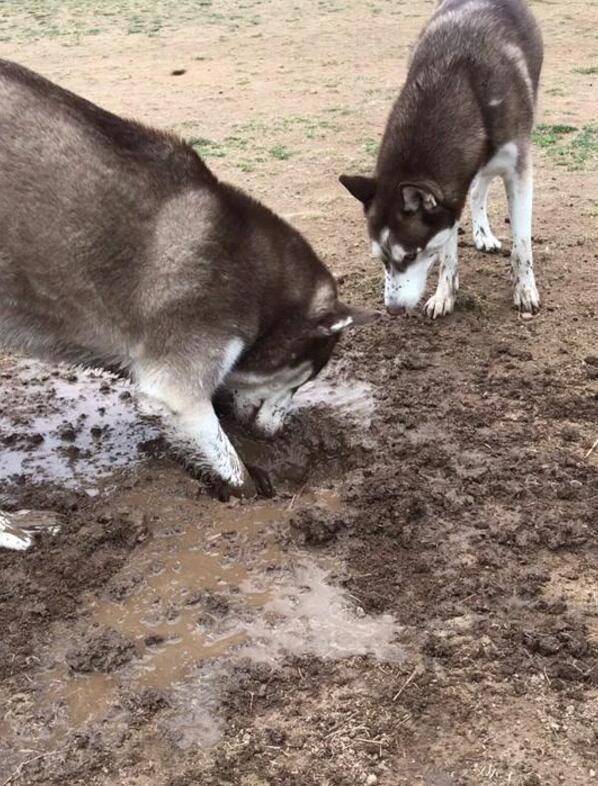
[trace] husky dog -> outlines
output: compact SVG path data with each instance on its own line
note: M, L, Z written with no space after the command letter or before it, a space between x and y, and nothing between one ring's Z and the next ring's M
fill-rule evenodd
M407 80L389 118L379 152L375 177L341 176L341 183L364 205L373 252L385 264L385 304L390 314L415 307L423 296L429 272L437 257L441 260L437 290L424 307L433 319L453 311L459 282L457 247L458 224L470 189L474 242L481 251L497 251L501 244L492 233L486 211L488 188L494 176L501 176L506 187L513 238L511 259L515 306L523 313L537 313L540 303L533 270L531 237L533 179L530 140L543 56L541 32L523 0L443 0L423 31L410 60Z
M264 474L244 466L221 426L211 402L218 389L229 388L237 415L269 436L280 429L294 392L325 366L343 329L364 316L339 302L334 278L302 236L272 212L237 189L218 180L191 147L177 137L117 117L13 63L0 60L0 346L35 357L122 370L136 382L141 393L159 402L168 411L172 445L182 453L193 469L209 471L235 493L269 492Z

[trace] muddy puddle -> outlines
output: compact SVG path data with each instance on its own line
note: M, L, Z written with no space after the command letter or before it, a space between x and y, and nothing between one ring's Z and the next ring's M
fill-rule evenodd
M133 398L131 385L102 372L74 370L63 367L54 367L31 361L23 362L5 361L0 374L0 479L4 485L11 481L34 483L55 483L68 488L97 491L98 483L116 470L135 464L142 458L138 449L139 444L158 435L158 426L140 413Z
M41 511L20 511L16 514L1 514L3 498L8 503L16 486L47 484L84 492L91 496L112 490L116 484L111 480L118 470L130 470L147 458L147 452L161 434L159 409L149 402L136 398L133 384L103 372L52 366L35 361L16 361L5 357L0 366L0 525L0 548L23 550L30 547L37 533L45 529L54 532L58 525L54 517ZM365 434L370 424L374 406L373 392L369 384L350 379L343 380L342 369L331 367L296 394L290 417L300 418L303 413L318 409L326 411ZM274 449L270 441L257 439L228 422L233 439L247 460L261 465L278 480L301 486L310 462L310 446L297 441L279 441Z
M5 494L10 494L10 482L34 484L50 483L95 494L104 481L118 469L129 468L146 458L144 447L160 435L159 409L134 395L134 386L105 372L49 366L35 361L16 361L4 358L0 367L0 478ZM304 386L295 397L291 415L318 408L325 409L363 429L369 428L374 406L373 390L368 384L339 376L339 369L331 367L312 382ZM268 443L264 441L262 452L269 451Z
M389 662L402 659L396 623L391 616L368 617L339 586L343 566L280 536L296 513L316 506L331 516L342 516L342 505L332 479L325 488L310 488L294 479L277 499L222 504L205 497L178 496L167 479L141 491L119 488L117 470L132 469L145 458L138 446L159 435L159 422L140 413L128 384L100 373L49 368L37 363L7 363L0 379L0 437L3 443L0 467L4 493L10 498L11 484L45 482L109 499L116 494L121 508L142 517L148 534L101 593L84 596L77 621L55 623L47 653L40 653L34 695L7 708L0 743L0 757L19 766L19 748L46 751L62 746L71 735L126 716L126 696L147 693L164 698L169 708L160 714L165 730L179 746L216 743L222 731L218 708L223 683L239 664L253 662L275 667L288 656L312 655L331 660L363 655ZM339 382L336 369L303 388L295 400L296 417L322 407L335 422L348 425L365 439L374 407L372 389L354 380ZM24 549L44 523L41 511L3 515L6 546ZM264 456L269 452L283 475L297 464L310 464L309 444L299 456L296 443L283 441L277 453L267 442L257 446ZM28 735L23 735L23 713L32 715ZM45 522L56 533L61 523L54 518Z
M85 598L78 624L57 624L52 651L45 659L52 667L36 674L36 716L45 718L43 728L33 724L31 739L19 741L35 749L49 750L63 744L68 735L105 722L115 723L123 714L123 693L140 695L149 690L168 701L168 709L160 715L163 728L179 746L214 744L223 732L218 710L221 690L236 667L247 662L266 664L273 669L289 656L313 655L328 660L364 655L386 662L399 662L404 655L398 641L399 631L392 615L367 616L334 580L343 570L332 557L322 558L288 544L282 547L278 535L298 506L316 506L335 515L343 511L335 489L330 488L279 501L224 505L207 499L199 508L182 500L160 501L160 488L144 499L145 509L159 510L159 522L101 595L90 594ZM10 712L3 732L4 744L11 748ZM129 508L142 504L132 491L127 500Z

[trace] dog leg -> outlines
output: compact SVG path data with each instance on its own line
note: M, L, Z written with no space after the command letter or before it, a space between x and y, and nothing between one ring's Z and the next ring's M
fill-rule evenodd
M436 292L427 302L424 309L426 314L433 319L449 314L453 311L459 286L458 265L458 225L455 224L447 241L439 253L440 260L439 277Z
M486 252L496 252L500 250L502 244L494 235L491 229L487 213L487 202L489 187L495 175L486 173L482 170L476 177L471 187L471 194L470 198L473 229L473 236L475 245L478 250Z
M236 451L221 426L210 400L190 400L187 405L166 420L166 429L169 440L176 452L182 456L186 464L196 474L208 472L232 487L240 490L248 482L248 475Z
M522 150L516 167L504 176L509 208L510 219L513 236L513 243L511 257L511 264L514 286L514 304L523 313L536 314L541 306L535 280L531 237L532 231L533 182L533 168L529 150Z
M175 451L181 455L187 465L196 474L209 473L237 493L250 495L255 492L253 481L223 429L213 408L212 397L214 392L232 368L242 348L242 344L238 352L232 352L233 347L229 346L221 353L215 353L196 362L142 363L133 373L141 393L158 404L165 411L164 424L169 439Z

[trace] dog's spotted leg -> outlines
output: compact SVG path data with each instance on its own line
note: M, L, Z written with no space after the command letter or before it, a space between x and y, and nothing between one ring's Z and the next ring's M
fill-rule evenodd
M196 473L206 472L215 476L234 488L241 488L247 480L247 473L237 453L223 429L209 400L196 400L173 414L166 424L166 431L168 438L176 452L181 455L187 465Z
M522 314L536 314L540 307L540 300L536 285L533 263L532 238L533 168L529 151L522 151L516 167L504 177L508 200L513 239L511 263L514 286L514 304Z
M476 177L471 187L471 192L470 197L473 231L474 244L478 250L486 252L496 252L500 250L502 244L494 235L491 229L487 213L487 202L489 187L495 175L481 171Z
M428 301L425 306L425 313L433 319L449 314L453 311L459 286L458 263L458 225L455 224L447 241L439 253L440 261L438 285L435 293Z
M220 424L212 403L213 394L234 366L243 348L242 342L234 339L222 347L220 352L213 351L192 360L172 359L168 362L146 362L135 369L134 375L141 393L161 406L165 429L172 447L194 474L207 474L228 488L233 493L249 496L255 493L255 486L250 475Z

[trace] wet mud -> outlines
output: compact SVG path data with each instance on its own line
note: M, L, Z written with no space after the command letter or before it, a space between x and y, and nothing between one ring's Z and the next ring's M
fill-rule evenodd
M161 733L182 748L217 744L225 735L225 687L239 668L279 668L290 656L338 660L361 655L391 663L403 658L396 622L391 614L366 615L336 580L343 561L316 556L300 547L329 540L308 530L308 515L329 515L334 522L330 537L342 528L342 506L333 468L358 462L372 447L368 438L374 406L371 386L336 377L334 366L298 396L285 433L275 442L256 439L229 423L240 450L270 472L279 490L275 500L218 502L168 456L168 446L161 437L159 418L147 419L136 407L127 384L106 375L6 361L4 467L5 538L21 536L18 549L28 548L17 571L8 551L0 552L5 602L1 607L6 623L2 662L7 706L0 741L3 775L27 763L26 750L37 750L41 769L28 775L44 783L45 766L57 749L71 752L83 733L130 721L131 694L159 715ZM26 512L24 506L45 504L46 527L31 527L31 517L44 512ZM14 688L32 667L36 673L35 688L22 694ZM25 445L27 430L40 427L41 438ZM64 442L79 449L65 459ZM23 623L36 621L34 637ZM44 559L54 560L54 570L44 568ZM42 421L46 399L50 417Z
M543 370L545 361L529 352L530 329L505 321L498 339L479 323L469 324L468 348L477 365L456 363L461 347L438 339L443 327L413 319L384 321L355 333L342 349L342 360L307 393L280 438L270 444L235 432L236 441L275 476L278 495L272 500L217 503L169 457L166 445L147 456L147 428L159 435L159 423L132 416L120 438L136 433L137 444L127 445L129 459L104 478L84 452L65 477L57 443L59 476L39 484L8 477L4 490L8 508L50 509L61 527L35 534L29 551L0 551L3 703L0 751L6 778L23 766L21 783L107 783L120 770L170 784L237 784L237 775L268 770L272 783L411 783L403 761L400 780L393 780L394 745L429 746L419 731L441 722L457 729L480 723L505 757L513 757L511 738L500 739L501 715L484 710L477 697L506 697L511 712L529 727L528 701L543 708L511 766L523 784L545 769L535 749L545 723L560 723L577 740L574 754L563 739L554 744L579 785L587 783L594 756L593 723L598 674L597 534L598 472L590 455L592 424L572 417L572 401L596 399L580 365L578 382ZM429 783L483 783L482 775L450 781L444 768L428 765ZM54 423L68 419L69 397L61 415L52 391L56 372L46 376ZM11 417L27 417L28 400L17 394ZM89 409L87 381L80 388L79 408ZM29 449L23 472L35 466L37 445ZM114 451L123 457L114 429Z
M523 322L514 311L505 257L475 252L467 217L460 238L461 290L453 316L434 322L415 316L379 321L344 334L329 373L302 391L284 432L272 442L257 440L227 423L242 454L271 473L277 494L273 499L221 505L171 457L156 417L144 410L126 384L111 377L7 358L0 361L0 737L0 786L592 786L598 779L598 432L596 163L591 150L595 120L595 5L584 2L532 2L544 30L546 55L535 158L534 255L543 306L538 318ZM106 107L197 139L217 175L252 192L303 231L338 277L341 297L351 303L381 307L381 270L369 258L362 211L336 183L340 172L370 173L386 116L404 75L408 51L434 4L428 1L211 4L180 1L163 17L148 2L134 14L73 11L28 14L29 3L8 3L2 52ZM498 187L490 199L493 226L508 253L509 231Z

